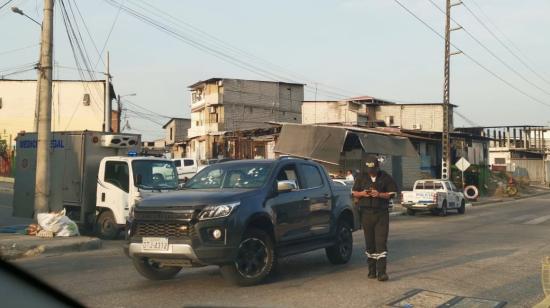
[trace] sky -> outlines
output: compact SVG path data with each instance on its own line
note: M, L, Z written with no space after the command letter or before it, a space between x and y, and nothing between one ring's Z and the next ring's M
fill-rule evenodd
M89 32L79 18L84 45L96 70L101 73L105 69L97 54L105 45L110 54L110 69L117 94L137 93L126 98L133 104L125 103L128 108L139 111L139 105L156 113L151 122L128 111L127 118L134 133L142 133L144 139L161 138L164 134L161 127L168 117L189 117L190 94L187 87L195 82L213 77L292 81L306 83L306 99L329 99L366 95L402 102L442 102L444 41L392 0L293 0L264 1L244 0L222 1L157 0L153 1L125 0L62 0L79 9ZM451 103L458 105L457 111L468 120L455 116L455 126L490 125L550 125L550 42L548 38L550 2L545 0L462 0L466 5L452 7L452 17L466 30L452 31L452 43L466 54L452 56L451 64ZM42 21L42 0L13 0L0 11L0 75L4 69L37 61L40 29L35 23L8 10L16 5L34 19ZM60 12L60 6L57 0L54 27L54 58L59 67L76 67ZM441 34L444 28L444 15L428 0L398 0ZM179 40L118 8L121 2L126 6L165 23L174 22L180 34ZM59 68L53 74L60 79L76 79L79 75L75 69ZM468 10L472 11L508 48L503 47ZM5 78L36 78L36 73L31 71ZM440 7L444 7L444 0L433 0ZM468 33L482 43L489 52L470 37ZM488 69L490 73L474 63L471 59ZM0 0L1 6L9 0Z

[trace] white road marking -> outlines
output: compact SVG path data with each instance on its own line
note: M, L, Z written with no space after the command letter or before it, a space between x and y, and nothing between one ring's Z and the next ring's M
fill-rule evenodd
M542 216L531 220L524 223L524 224L533 225L539 224L544 222L548 220L550 220L550 215L546 215L548 216Z
M529 215L522 215L514 218L510 220L510 222L515 223L528 220L528 219L532 219L538 216L531 214L527 214Z

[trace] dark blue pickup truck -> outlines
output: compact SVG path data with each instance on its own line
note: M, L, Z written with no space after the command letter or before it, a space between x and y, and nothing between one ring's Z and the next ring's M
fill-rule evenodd
M251 285L259 283L272 272L278 258L324 248L329 261L334 264L347 263L351 257L353 245L352 232L359 227L358 216L352 202L350 188L331 181L325 169L316 162L292 157L284 157L274 160L243 160L224 162L207 167L187 182L183 190L158 195L141 200L130 215L127 231L128 242L125 248L127 255L131 257L138 272L149 279L169 279L178 274L183 267L219 265L224 277L237 285Z

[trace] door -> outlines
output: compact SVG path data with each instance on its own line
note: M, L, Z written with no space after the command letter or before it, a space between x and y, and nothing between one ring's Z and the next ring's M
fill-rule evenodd
M451 182L445 182L445 185L447 189L447 194L448 204L450 208L456 208L460 206L459 194L457 193L457 189L453 183Z
M278 181L294 181L297 185L297 189L293 191L287 192L279 193L273 198L268 201L268 205L270 205L275 215L275 232L276 236L279 241L289 241L302 239L310 235L310 230L308 221L309 207L309 203L307 200L307 196L302 188L302 184L299 177L296 164L289 164L284 166L277 172L277 176L273 184L276 189Z
M308 208L308 222L310 229L311 235L324 235L330 233L330 222L332 206L331 192L328 183L325 183L321 171L317 166L310 164L300 164L300 174L303 180L304 186L304 192L306 196L305 200Z
M195 160L193 159L181 159L183 160L182 173L185 174L189 174L196 173L197 171L197 165Z
M117 221L121 221L124 219L125 213L128 207L129 189L130 182L129 173L129 167L127 162L121 161L106 161L101 176L102 182L98 185L97 196L97 205L103 207L111 209Z

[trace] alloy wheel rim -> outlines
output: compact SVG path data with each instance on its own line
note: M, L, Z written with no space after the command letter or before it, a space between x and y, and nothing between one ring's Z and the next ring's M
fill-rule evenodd
M264 242L256 238L248 238L240 244L235 265L240 275L247 278L255 278L261 275L265 270L268 264L268 249Z

